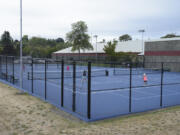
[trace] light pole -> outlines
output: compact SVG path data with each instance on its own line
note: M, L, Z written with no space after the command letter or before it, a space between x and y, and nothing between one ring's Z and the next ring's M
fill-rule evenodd
M22 58L22 0L20 0L20 88L22 88L23 83L22 85L23 72L22 69L23 71L22 65L22 61L23 63Z
M97 41L98 35L94 35L94 36L96 39L96 62L97 60Z
M144 43L143 39L145 30L143 29L139 30L138 32L142 33L142 52L144 55Z

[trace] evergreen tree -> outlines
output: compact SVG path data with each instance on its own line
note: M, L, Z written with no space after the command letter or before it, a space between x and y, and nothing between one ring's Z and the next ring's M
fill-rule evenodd
M1 39L1 43L3 47L2 54L5 55L15 55L16 54L15 49L13 45L13 41L12 37L11 37L9 32L7 31L6 31L2 34Z

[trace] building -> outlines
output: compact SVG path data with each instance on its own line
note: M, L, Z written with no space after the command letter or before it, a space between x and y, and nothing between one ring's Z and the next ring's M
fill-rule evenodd
M180 71L180 38L168 38L166 39L150 40L143 42L142 41L142 40L129 41L125 42L118 42L116 49L116 52L129 52L134 53L139 55L141 57L138 57L140 61L144 62L146 67L149 68L161 68L162 66L162 61L164 64L164 68L173 71ZM97 50L96 48L96 44L93 44L93 50L89 50L83 51L81 49L81 52L80 56L81 60L91 59L93 60L97 58L99 59L97 60L104 60L107 56L103 50L104 46L108 43L97 43ZM53 58L60 59L76 60L79 59L79 53L76 51L72 52L72 47L68 48L66 48L66 49L55 52L52 54Z
M180 71L180 38L172 38L168 39L164 39L147 41L145 43L145 57L146 67L152 67L161 68L161 62L164 62L164 68L168 69L169 70L176 71Z
M80 53L81 51L80 56L78 52L79 51L72 51L72 47L66 48L66 49L55 52L52 55L52 57L58 59L62 59L75 60L81 58L81 60L90 59L94 59L98 58L98 60L103 60L105 59L107 55L105 53L103 49L106 44L107 46L107 43L97 43L97 45L96 47L96 43L94 44L93 45L94 50L84 50L86 51L81 50ZM137 54L142 55L144 54L143 48L144 44L142 41L143 40L136 40L134 41L118 42L116 49L116 52L128 52Z

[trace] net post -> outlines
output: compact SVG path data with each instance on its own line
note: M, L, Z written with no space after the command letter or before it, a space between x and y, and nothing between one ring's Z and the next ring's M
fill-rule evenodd
M114 62L113 66L114 70L113 71L113 75L115 75L115 67L116 69L115 64Z
M44 68L45 72L45 81L44 79L45 83L45 96L44 94L45 98L46 101L47 96L47 60L45 58L45 64L44 62L45 70Z
M91 62L88 62L88 91L87 104L87 114L89 120L91 117Z
M74 113L76 109L76 63L74 60L73 65L73 98L72 109Z
M33 74L34 70L34 67L33 69L34 65L34 61L32 57L31 70L31 78L30 76L31 80L32 90L32 95L34 92L34 83L33 79L34 77L33 76L34 72Z
M160 105L162 108L163 104L163 86L164 72L164 63L162 61L161 66L161 85L160 98Z
M61 67L61 107L65 106L64 105L64 60L62 60Z
M6 82L8 79L8 72L7 67L8 69L7 65L7 61L8 57L6 55Z
M14 85L15 83L15 77L14 72L15 74L14 69L14 57L12 57L12 62L13 66L12 69L13 67L12 72L13 73L12 77L13 81L12 79Z
M28 78L26 79L31 80L30 77L30 72L28 72Z
M132 102L132 65L130 63L129 71L130 69L130 73L129 80L130 78L129 82L130 80L129 89L129 111L131 114Z

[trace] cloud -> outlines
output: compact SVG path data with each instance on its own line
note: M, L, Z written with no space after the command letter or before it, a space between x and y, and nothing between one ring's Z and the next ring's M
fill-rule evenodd
M148 37L154 37L155 35L159 36L163 33L168 32L179 32L180 25L179 21L180 15L178 14L179 10L180 0L146 0L148 1L140 0L99 0L38 0L23 0L23 33L32 36L45 36L51 38L61 37L65 37L66 33L71 30L71 24L77 21L82 20L88 24L89 28L89 33L97 34L103 38L111 38L116 37L122 34L127 33L131 34L135 37L138 37L138 29L144 28L148 33ZM1 18L0 33L1 33L5 30L9 30L14 37L18 38L19 34L19 0L14 0L10 2L3 0L0 5L0 14Z

